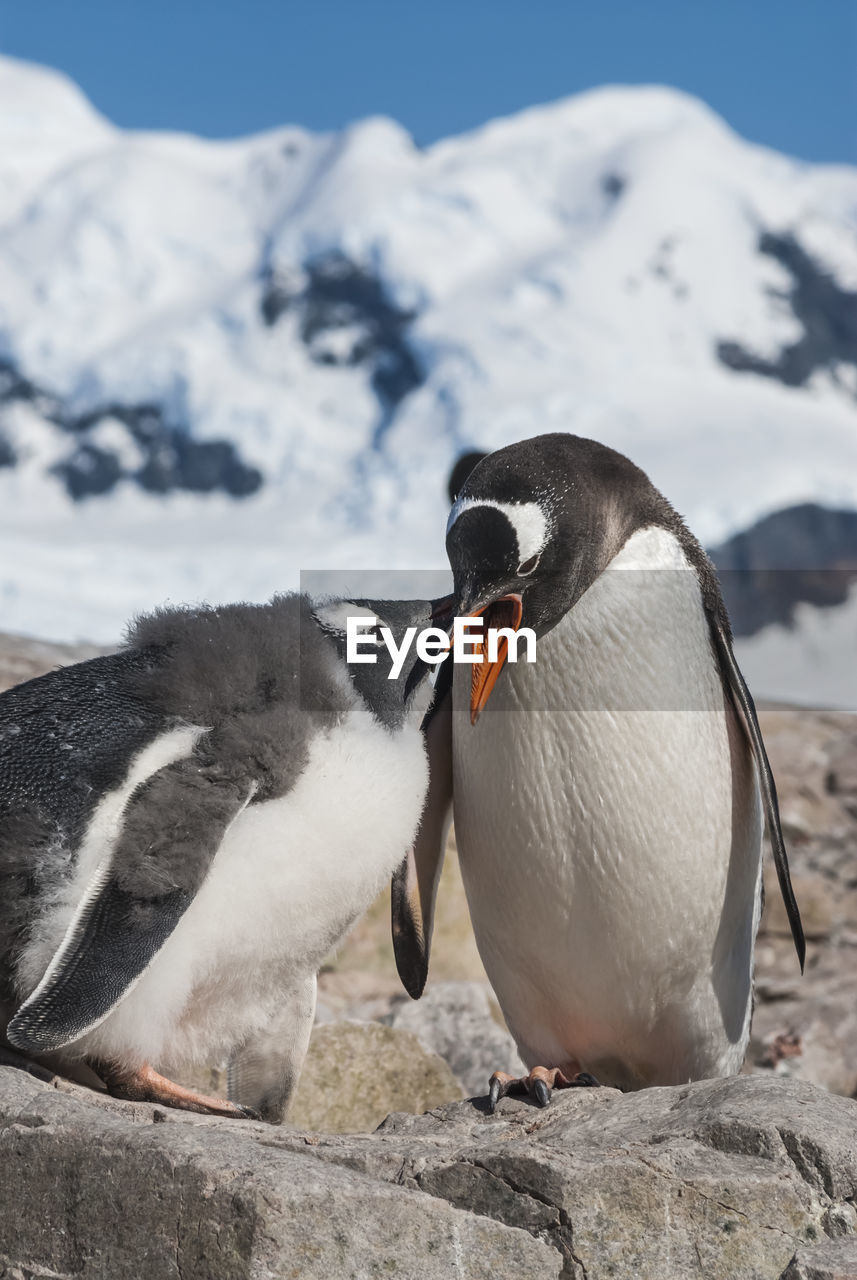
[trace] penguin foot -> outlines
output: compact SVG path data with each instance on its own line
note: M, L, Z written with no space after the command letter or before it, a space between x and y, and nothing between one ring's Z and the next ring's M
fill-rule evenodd
M197 1093L173 1082L158 1073L146 1062L140 1068L131 1069L120 1067L113 1063L98 1061L91 1064L104 1081L108 1091L112 1096L126 1100L151 1102L174 1108L229 1118L260 1120L260 1116L250 1108L222 1099Z
M580 1071L568 1076L559 1068L549 1068L538 1066L531 1070L527 1076L515 1078L502 1071L495 1072L490 1079L489 1088L489 1111L493 1114L500 1099L507 1096L523 1095L532 1097L539 1107L546 1107L550 1101L553 1089L583 1087L599 1087L599 1081L588 1072Z

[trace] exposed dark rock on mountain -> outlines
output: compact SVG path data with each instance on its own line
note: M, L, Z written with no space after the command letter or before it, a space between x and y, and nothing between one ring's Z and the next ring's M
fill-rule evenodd
M12 361L0 359L0 427L3 408L20 401L34 405L44 418L70 439L70 450L52 469L75 501L111 492L121 480L130 480L146 491L164 494L179 490L199 493L222 492L236 498L248 496L260 488L263 480L261 472L243 461L231 440L194 440L183 427L170 422L163 407L157 404L107 404L81 414L70 414L60 398L24 377ZM125 431L135 462L129 465L120 453L97 440L97 428L108 421ZM10 441L0 431L0 466L13 465L17 460Z
M338 250L313 258L305 265L306 284L295 293L270 267L265 274L261 311L266 324L273 326L285 311L296 308L300 317L300 335L315 363L338 367L369 366L370 383L385 416L393 413L400 402L423 383L425 374L405 335L417 312L402 309L390 298L381 280Z
M609 172L604 174L601 180L601 188L605 195L612 201L618 200L625 190L627 183L627 179L622 175L615 172Z
M66 488L71 497L78 500L108 492L113 489L122 476L122 469L116 456L106 450L87 443L81 443L65 460L54 467L54 472L63 479Z
M11 360L0 358L0 403L6 403L17 400L35 400L37 393L34 384L24 377Z
M294 291L286 281L281 278L270 264L265 264L260 273L262 292L259 308L265 326L272 327L292 305L301 294Z
M844 603L852 583L857 581L857 512L829 509L809 502L773 513L708 552L716 566L736 637L750 636L771 623L791 625L796 604L805 602L822 608Z
M784 346L774 361L758 356L736 341L720 341L717 346L717 354L722 363L734 370L774 378L791 387L803 386L817 370L824 369L836 374L838 364L846 364L857 370L857 293L842 288L805 250L793 235L763 232L759 240L759 252L775 259L791 274L793 284L785 296L804 332L796 342Z

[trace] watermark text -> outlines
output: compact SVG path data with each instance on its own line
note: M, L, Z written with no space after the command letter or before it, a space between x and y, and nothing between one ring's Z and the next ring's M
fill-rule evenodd
M486 632L482 617L455 617L451 637L442 628L430 627L419 630L415 627L407 627L398 643L390 628L379 624L375 615L364 614L346 617L346 663L376 663L382 646L386 648L392 663L387 677L394 680L399 678L411 648L415 644L417 657L429 665L439 664L451 656L455 663L477 664L487 660L490 664L499 661L501 643L505 641L507 662L516 663L521 642L525 645L524 658L527 663L536 662L536 634L531 628L489 627Z

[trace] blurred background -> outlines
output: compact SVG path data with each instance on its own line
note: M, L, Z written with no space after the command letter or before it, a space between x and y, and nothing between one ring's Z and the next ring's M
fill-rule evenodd
M852 979L857 936L857 561L857 11L849 0L723 0L719 3L555 0L400 3L384 0L107 3L33 0L0 12L0 686L117 642L129 614L165 601L264 599L312 572L443 570L449 475L458 456L550 430L589 435L632 456L684 515L720 567L744 669L763 711L810 949L807 979L800 982L777 892L770 892L759 945L753 1069L801 1074L841 1093L857 1093L857 1028ZM416 1030L469 1091L515 1056L490 999L468 921L452 840L441 893L429 997L409 1006L393 971L387 900L379 903L322 975L320 1019L377 1018Z

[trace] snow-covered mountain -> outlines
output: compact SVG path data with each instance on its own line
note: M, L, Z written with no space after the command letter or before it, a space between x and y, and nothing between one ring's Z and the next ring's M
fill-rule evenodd
M294 583L299 569L365 565L416 569L442 565L446 478L455 456L467 445L489 448L545 430L572 430L620 448L644 467L710 545L779 508L808 501L857 508L857 169L811 166L744 142L699 101L665 88L607 88L525 112L422 150L390 119L370 119L328 136L288 127L239 141L212 142L180 134L120 132L96 112L73 84L54 71L0 58L0 628L110 640L130 611L163 599L260 597Z

